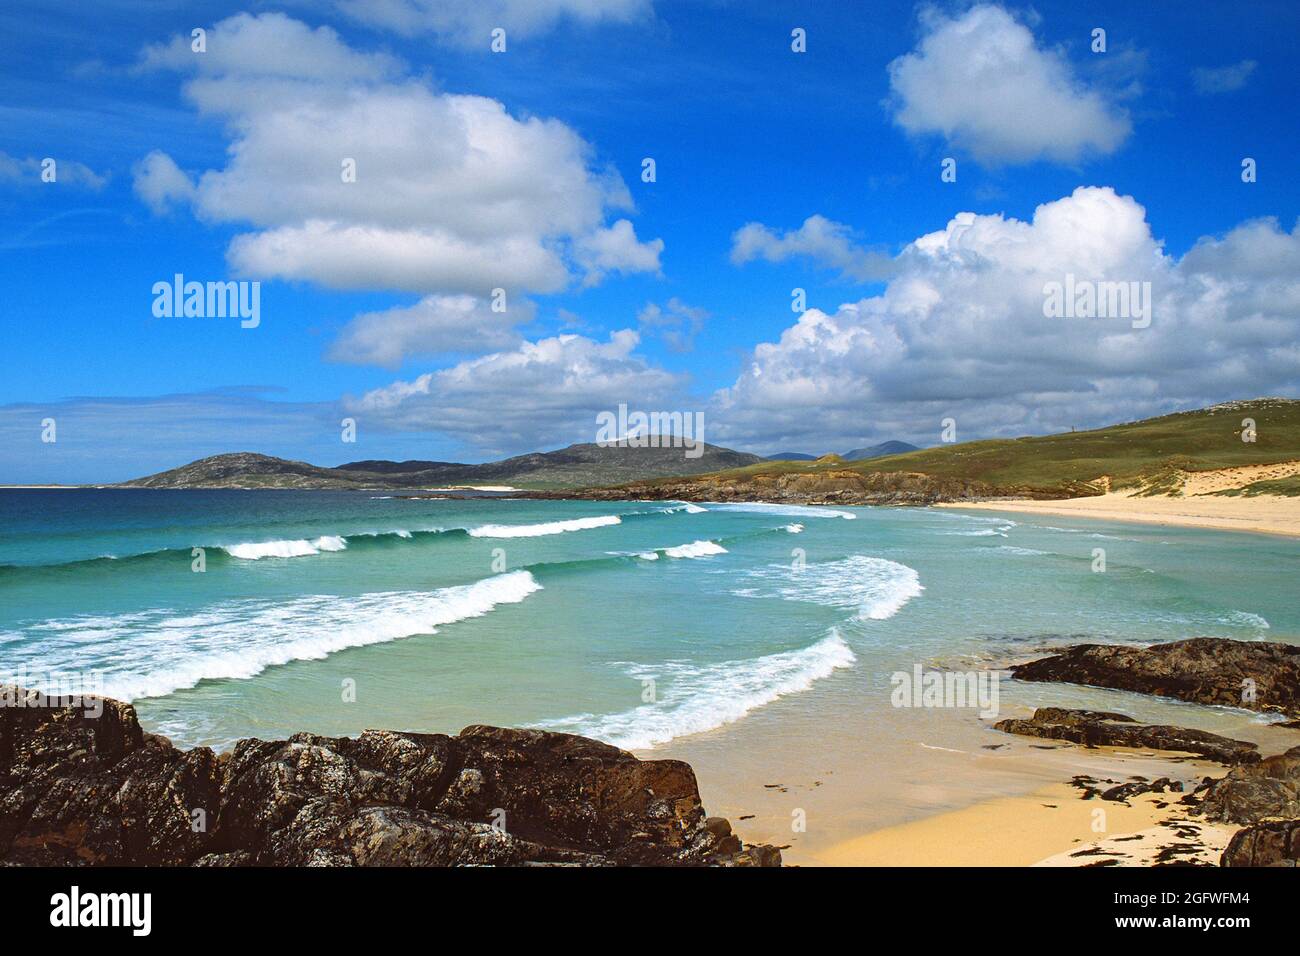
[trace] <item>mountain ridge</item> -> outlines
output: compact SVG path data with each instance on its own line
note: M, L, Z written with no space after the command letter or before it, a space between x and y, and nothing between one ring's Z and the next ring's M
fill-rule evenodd
M347 490L416 490L453 485L505 485L528 489L539 489L621 483L658 477L677 477L762 462L761 457L705 443L699 457L687 457L682 447L607 446L583 442L549 452L535 452L480 464L410 460L399 462L375 459L356 461L330 467L252 452L227 453L196 460L180 467L115 484L123 488L241 488Z

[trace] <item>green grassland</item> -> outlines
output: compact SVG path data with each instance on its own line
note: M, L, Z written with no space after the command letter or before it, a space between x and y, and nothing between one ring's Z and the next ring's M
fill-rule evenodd
M1259 481L1251 483L1240 488L1227 489L1212 493L1213 495L1231 497L1253 497L1259 495L1265 495L1291 497L1300 496L1300 476L1293 476L1285 478Z
M1179 472L1212 470L1237 466L1270 464L1300 459L1300 400L1268 398L1220 405L1092 430L1037 437L975 441L849 463L832 457L814 462L767 462L709 475L715 481L739 481L759 477L847 470L862 473L916 472L939 477L980 481L1002 489L1043 489L1079 495L1099 494L1106 489L1097 479L1109 475L1113 490L1138 488L1142 494L1166 494L1178 487ZM1255 422L1255 442L1242 441L1243 418Z

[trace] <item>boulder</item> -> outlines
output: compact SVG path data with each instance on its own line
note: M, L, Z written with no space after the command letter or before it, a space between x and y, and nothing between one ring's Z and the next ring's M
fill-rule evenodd
M1207 820L1244 824L1256 823L1271 818L1300 818L1300 745L1281 754L1269 757L1248 766L1237 767L1221 778L1209 781L1203 793L1201 808Z
M1277 866L1296 867L1300 858L1300 820L1284 820L1256 824L1238 831L1230 840L1221 857L1221 865L1227 867L1263 866Z

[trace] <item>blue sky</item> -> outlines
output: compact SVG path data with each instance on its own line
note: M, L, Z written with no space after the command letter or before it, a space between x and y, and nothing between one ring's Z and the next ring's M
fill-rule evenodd
M117 480L226 450L251 450L327 463L378 457L478 460L594 439L596 413L617 406L705 411L708 440L758 452L836 450L892 438L934 443L942 417L956 418L962 439L1094 425L1229 399L1296 392L1299 318L1296 159L1295 5L1188 3L1164 11L1125 4L1004 6L619 0L452 0L294 0L278 3L55 2L0 11L0 273L5 361L0 383L0 482ZM1043 278L1066 274L1153 284L1156 310L1149 330L1099 320L1051 326L1034 304ZM254 330L226 318L155 318L151 287L178 272L198 281L260 280L262 321ZM358 182L343 185L334 172L348 152L358 154ZM508 317L487 309L490 288L508 288ZM506 28L506 52L489 50L491 24ZM807 289L808 314L790 311L792 288ZM357 443L340 442L341 418L357 420ZM40 182L42 158L58 160L57 182ZM940 181L943 158L957 159L957 182ZM1257 160L1258 181L1242 183L1242 158ZM193 28L208 30L203 55L189 49ZM642 158L655 158L657 182L641 182ZM807 53L791 51L793 28L807 30ZM58 442L40 441L46 417L57 421ZM1095 27L1106 29L1106 52L1090 51Z

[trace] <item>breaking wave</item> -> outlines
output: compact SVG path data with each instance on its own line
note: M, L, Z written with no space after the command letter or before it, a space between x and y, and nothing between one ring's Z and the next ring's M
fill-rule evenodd
M661 549L657 553L661 552L665 556L671 558L699 558L728 553L726 549L716 542L709 540L698 540L687 544Z
M748 660L703 664L675 662L631 667L625 673L636 680L656 680L658 701L612 715L581 714L543 723L535 726L593 737L626 749L647 749L683 736L704 732L736 722L750 712L785 696L809 690L815 682L855 663L855 655L835 628L827 637L809 647Z
M236 601L181 615L169 610L45 621L25 629L40 653L22 663L33 673L85 670L87 661L106 661L95 669L102 674L102 694L123 700L162 696L206 680L251 678L268 668L300 660L316 660L345 649L382 643L415 635L436 633L439 627L487 614L499 605L520 602L542 587L527 570L496 575L473 583L428 591L377 592L351 597L312 595L285 601Z
M809 565L798 571L785 564L745 572L745 578L760 582L760 587L736 589L732 593L745 597L779 597L786 600L809 602L835 607L855 608L860 619L884 620L894 616L912 599L920 595L924 589L914 568L888 559L856 555L841 560Z
M313 541L303 540L287 540L256 543L247 543L229 546L222 549L235 558L246 560L257 560L269 557L286 558L319 554L323 551L332 552L345 550L348 542L341 536L323 536Z
M810 506L769 503L711 503L707 511L751 512L800 517L840 518L848 520L855 520L858 516L851 512L819 506Z
M473 537L504 538L535 537L551 535L617 525L623 521L620 515L608 515L521 525L511 525L489 524L469 529L468 534Z

